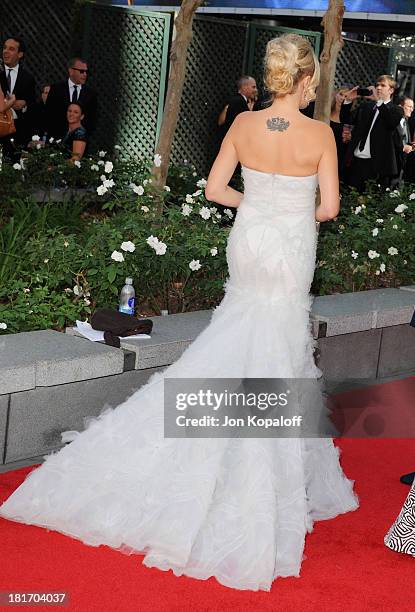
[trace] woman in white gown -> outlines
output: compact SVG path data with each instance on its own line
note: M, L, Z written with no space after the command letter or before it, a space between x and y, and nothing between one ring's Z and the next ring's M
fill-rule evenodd
M104 544L128 553L143 553L145 565L201 579L214 576L220 583L238 589L269 590L276 576L299 576L306 532L311 531L314 520L330 518L356 508L358 501L340 467L337 450L330 439L257 438L187 439L163 438L163 378L317 378L320 374L313 361L313 341L309 330L310 288L314 270L316 241L315 221L326 221L336 216L339 208L336 148L330 126L307 118L298 111L314 97L320 69L308 40L295 35L286 35L268 42L266 61L266 83L275 100L267 110L239 115L229 131L208 179L207 198L239 210L226 247L230 274L224 299L213 315L210 324L176 363L157 375L121 405L98 418L57 454L51 455L2 505L0 515L6 518L59 531L94 546ZM243 195L227 186L238 162L242 164L245 189ZM320 183L321 203L315 208L316 183Z

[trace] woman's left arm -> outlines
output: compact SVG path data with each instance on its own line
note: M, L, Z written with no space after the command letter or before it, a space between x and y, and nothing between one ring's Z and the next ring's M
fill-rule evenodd
M72 154L71 161L79 161L82 157L85 151L86 146L86 142L81 140L74 140L73 143L72 150Z
M238 207L242 199L243 194L232 188L228 184L232 177L238 163L238 159L235 147L232 138L232 134L238 121L237 116L231 127L224 139L221 148L208 176L208 181L205 190L205 195L207 199L229 207Z

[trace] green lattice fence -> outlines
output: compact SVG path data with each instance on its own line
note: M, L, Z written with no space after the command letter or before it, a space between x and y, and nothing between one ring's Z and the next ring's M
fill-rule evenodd
M121 146L124 153L131 157L151 157L154 153L162 116L165 87L171 15L167 13L155 13L120 7L99 6L90 4L85 9L84 42L83 54L87 57L91 67L89 82L98 92L99 108L97 127L92 144L109 150L116 144Z
M359 42L345 38L345 43L343 48L337 59L335 82L336 87L346 84L366 86L371 84L375 84L376 79L379 75L389 73L390 68L391 49L385 46Z
M181 103L178 125L173 145L172 158L177 162L186 159L195 164L199 171L206 174L218 149L220 136L217 126L218 115L235 90L236 79L243 73L248 27L246 22L198 16L194 18L193 39L189 47L184 88Z
M83 3L78 0L0 0L0 32L3 39L10 34L21 35L27 43L26 65L35 77L38 87L42 82L60 80L65 77L67 57L82 50L90 64L91 72L89 83L98 91L100 107L97 130L94 139L96 147L111 149L114 144L120 144L128 156L151 156L154 151L162 117L168 61L169 39L172 28L172 15L168 13L153 13L131 8L89 4L81 10ZM172 159L177 162L186 159L195 164L200 172L206 173L217 151L219 140L217 121L218 114L235 90L236 79L244 72L252 73L262 86L262 62L268 40L284 31L294 31L308 37L318 52L321 38L320 33L197 15L194 21L194 35L189 50L185 82L177 130L173 144ZM339 57L336 76L336 86L346 83L370 84L380 74L390 71L390 48L347 40Z
M76 29L79 5L72 0L0 0L0 32L2 41L10 35L21 36L25 42L27 49L25 60L26 67L35 77L38 87L43 83L61 80L66 76L66 63L76 43Z

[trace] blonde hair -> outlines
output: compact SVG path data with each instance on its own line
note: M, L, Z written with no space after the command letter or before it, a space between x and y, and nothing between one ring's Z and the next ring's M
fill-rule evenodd
M335 110L336 106L336 98L337 94L349 91L350 88L344 86L337 89L333 90L332 94L331 111L332 112Z
M389 86L395 90L397 86L397 83L395 79L390 75L386 75L381 75L377 78L377 82L386 82Z
M320 75L320 70L319 63L309 40L302 36L296 34L288 33L269 41L266 48L264 81L267 89L274 97L281 97L295 92L300 81L306 76L310 76L311 80L306 93L308 102L315 98L315 89L319 83Z

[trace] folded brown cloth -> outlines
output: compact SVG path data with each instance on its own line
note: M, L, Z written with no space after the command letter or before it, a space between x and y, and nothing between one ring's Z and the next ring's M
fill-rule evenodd
M92 329L104 331L104 339L106 344L119 348L120 346L120 341L119 337L126 337L138 334L145 334L150 335L153 327L153 322L148 319L137 319L133 316L110 309L99 309L92 315L91 322Z

